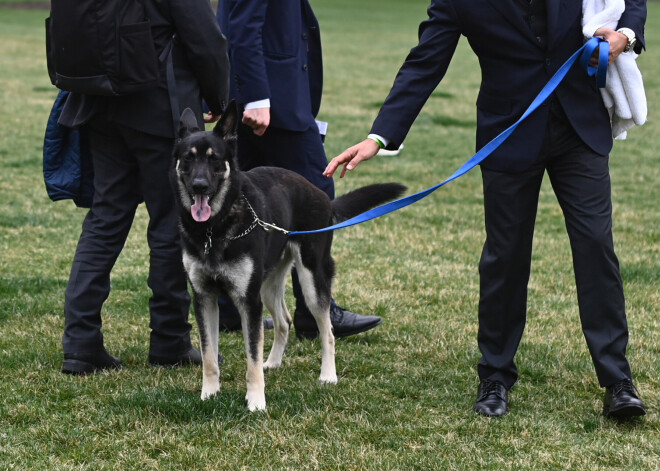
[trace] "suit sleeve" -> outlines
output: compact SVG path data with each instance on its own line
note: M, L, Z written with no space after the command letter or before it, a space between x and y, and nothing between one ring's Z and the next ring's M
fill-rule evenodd
M221 114L227 102L229 93L229 61L227 51L227 42L220 29L208 0L171 0L170 4L172 17L181 43L186 52L190 66L199 83L202 95L213 114Z
M444 77L461 35L460 28L450 0L434 0L428 10L429 18L419 25L419 44L411 50L396 77L393 86L380 111L372 127L371 133L385 137L389 140L388 149L396 149L402 143L414 121L431 94Z
M264 54L262 34L269 2L268 0L223 0L229 2L225 11L226 15L225 22L227 29L226 33L230 40L231 80L235 87L237 103L243 104L271 98L271 94Z
M625 9L618 23L618 28L626 27L632 29L635 33L638 43L637 47L634 49L637 54L641 53L642 49L646 49L645 44L644 31L647 14L647 0L625 0Z

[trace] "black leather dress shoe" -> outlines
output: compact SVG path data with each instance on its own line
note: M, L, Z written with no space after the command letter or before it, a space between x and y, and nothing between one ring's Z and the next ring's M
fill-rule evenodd
M498 417L507 413L508 409L508 391L504 384L498 381L493 381L485 379L480 382L477 398L473 410L479 414L489 417Z
M616 419L626 419L634 417L642 416L646 414L646 408L640 397L631 379L623 379L606 388L604 400L603 416Z
M120 369L123 365L122 361L118 358L111 355L102 347L101 350L90 353L65 353L62 369L62 373L76 375L87 375L107 369Z
M362 315L351 312L333 303L330 310L330 317L335 339L349 336L368 331L381 324L382 320L380 317L371 315ZM317 338L319 334L318 327L314 318L310 315L302 315L296 314L294 317L294 325L297 337L303 339L312 339Z
M201 352L192 346L189 350L179 355L172 357L166 357L149 354L149 362L150 366L172 367L188 365L190 364L195 365L202 365L202 359ZM224 358L220 355L218 355L219 364L224 363Z

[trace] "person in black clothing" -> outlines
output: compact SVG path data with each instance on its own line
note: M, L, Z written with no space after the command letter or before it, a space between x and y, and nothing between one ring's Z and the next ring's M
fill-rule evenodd
M70 93L58 123L70 127L83 126L88 134L94 169L94 196L92 206L84 220L65 294L65 324L62 342L64 353L63 373L86 374L105 369L122 367L122 361L105 350L102 331L101 309L110 292L110 273L129 233L137 206L144 200L149 216L147 237L150 253L148 284L152 292L149 304L151 331L149 353L149 364L166 366L201 362L201 354L191 344L188 318L190 301L183 264L173 195L168 176L175 133L173 109L191 108L202 123L202 98L206 101L213 115L219 116L227 104L229 67L226 44L208 0L146 0L145 7L157 53L164 51L174 36L172 56L175 79L174 107L170 100L165 62L161 63L161 83L150 89L124 96L103 97Z
M533 236L540 187L546 171L562 208L572 249L582 330L585 336L600 385L606 388L603 412L608 417L622 418L644 415L646 410L636 391L626 353L628 333L622 280L612 238L612 208L608 156L613 144L610 120L594 78L577 66L572 68L551 97L516 128L512 135L481 164L484 193L486 239L480 263L480 293L478 343L482 356L478 366L480 382L474 411L487 416L501 416L508 411L508 392L519 377L514 359L525 325ZM465 36L479 59L482 81L477 102L477 148L481 148L519 119L532 100L564 62L583 45L582 2L551 0L433 0L428 10L429 17L419 28L419 42L405 61L367 139L343 152L330 162L324 174L329 177L342 165L341 175L376 155L380 147L398 148L426 100L444 76L461 35ZM643 49L646 0L627 0L616 30L601 27L595 34L610 42L610 62L627 49L640 53Z

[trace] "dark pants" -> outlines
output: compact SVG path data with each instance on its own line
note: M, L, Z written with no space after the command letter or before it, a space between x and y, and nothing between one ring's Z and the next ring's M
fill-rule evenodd
M101 309L110 292L110 273L124 245L133 221L137 206L144 200L149 214L147 240L150 250L150 261L148 285L152 291L149 306L151 321L150 353L161 356L172 356L190 349L190 325L188 321L190 299L183 265L173 196L168 177L173 140L146 134L108 122L102 115L98 115L87 125L93 161L95 193L93 203L84 221L65 295L65 328L63 338L64 353L79 353L92 352L103 346Z
M503 173L482 168L485 212L486 239L480 263L479 346L482 356L478 366L480 379L500 380L509 388L517 381L518 373L514 359L525 326L527 302L527 289L530 273L533 234L541 184L546 170L563 213L571 246L582 329L590 351L600 385L607 386L621 379L632 377L626 355L628 334L622 281L617 258L613 248L611 189L607 156L596 154L581 141L561 114L552 118L545 139L541 160L522 173Z

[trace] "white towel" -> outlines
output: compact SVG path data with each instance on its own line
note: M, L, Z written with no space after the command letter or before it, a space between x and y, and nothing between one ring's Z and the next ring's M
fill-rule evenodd
M636 125L643 125L646 121L648 111L642 76L636 63L637 54L631 51L620 55L615 62L608 67L606 88L600 90L611 119L613 136L618 139L626 139L627 131ZM601 27L616 29L619 20L625 8L625 0L583 0L583 14L582 25L585 38L592 38L596 30Z

